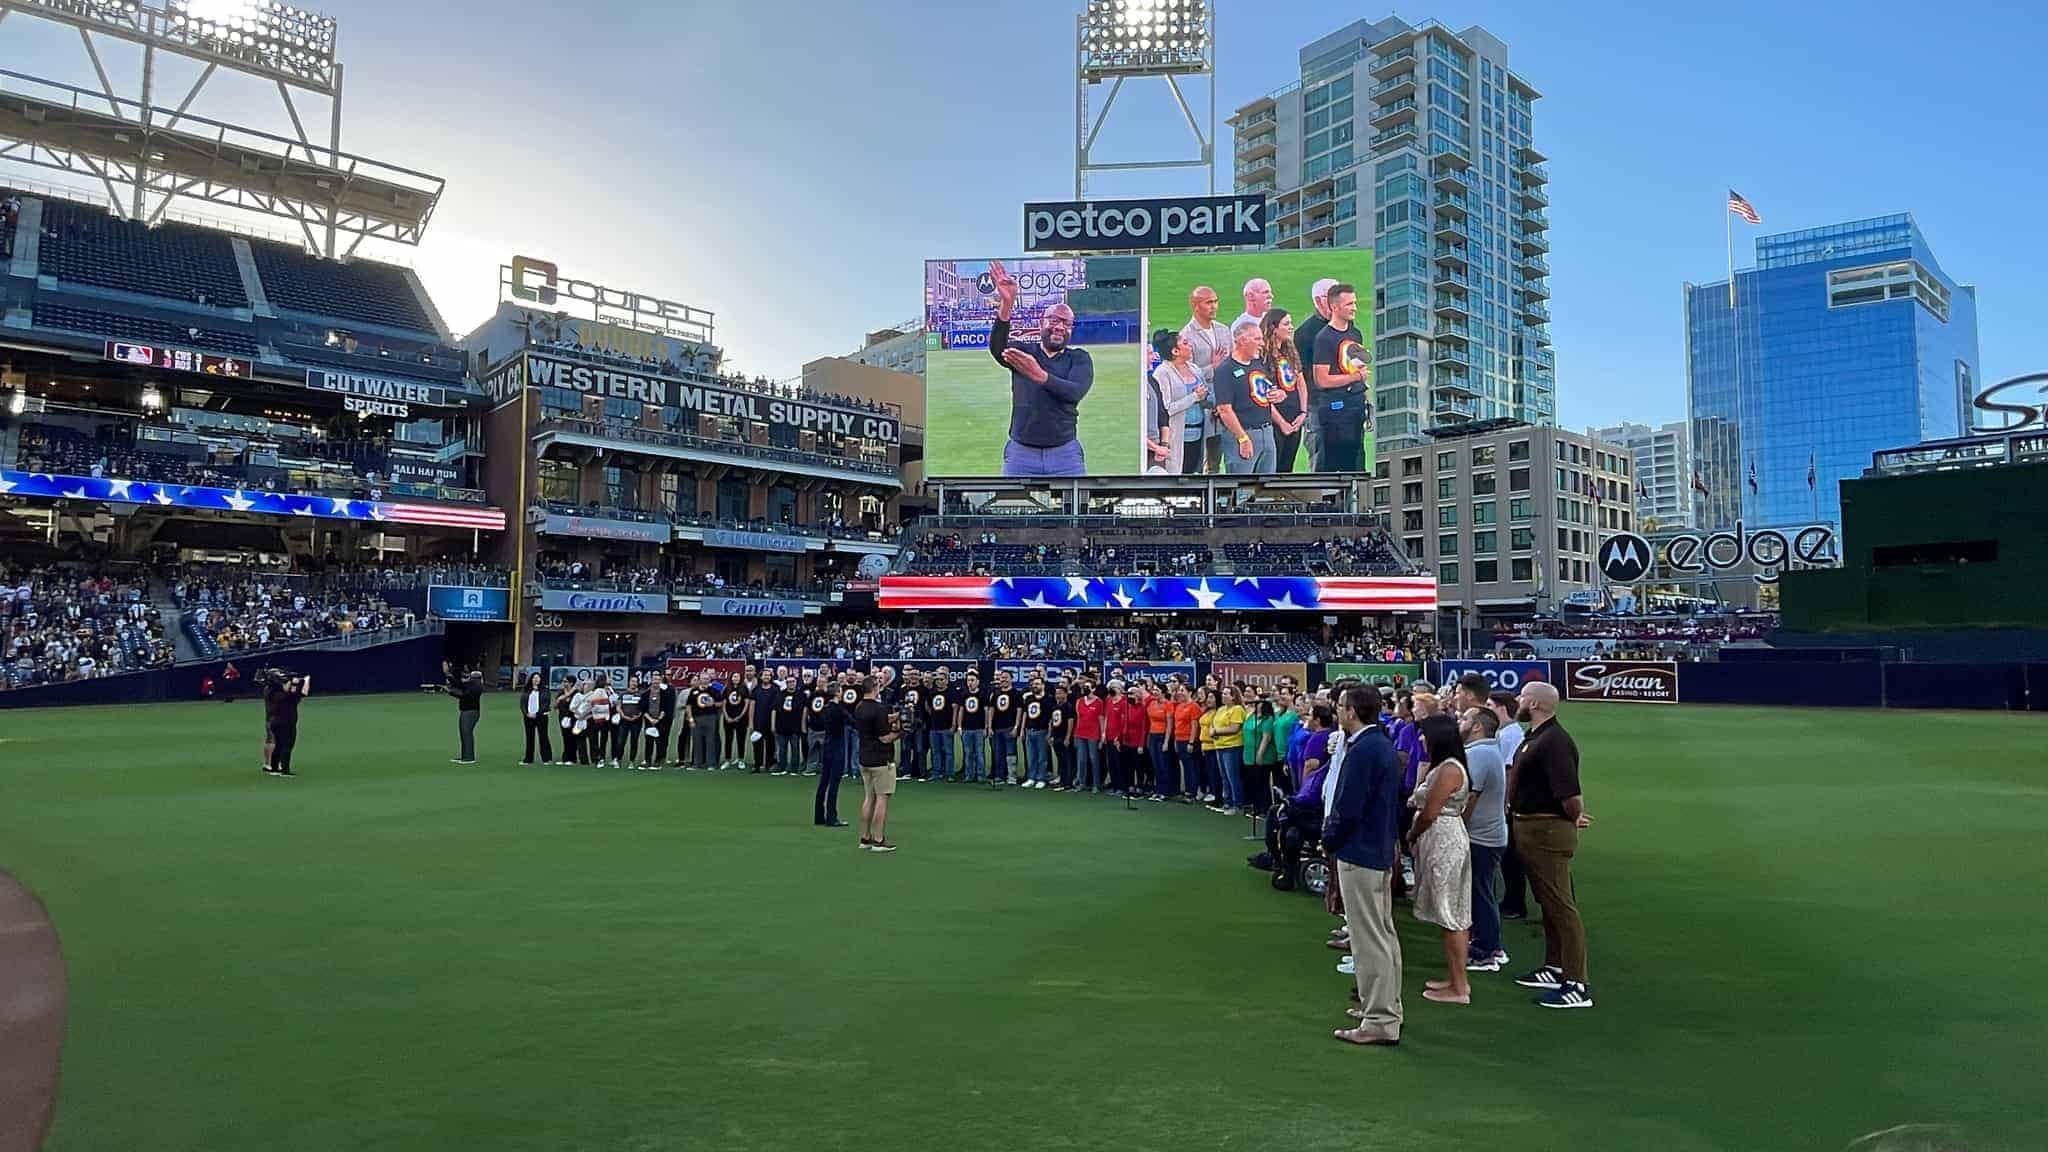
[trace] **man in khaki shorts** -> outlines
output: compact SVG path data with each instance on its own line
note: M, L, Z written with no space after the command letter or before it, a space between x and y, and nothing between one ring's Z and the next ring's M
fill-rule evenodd
M889 800L896 788L895 745L900 737L899 718L880 701L880 681L871 676L862 686L862 697L853 712L853 727L858 736L860 770L864 791L860 817L861 845L864 850L883 853L894 852L897 848L885 839Z

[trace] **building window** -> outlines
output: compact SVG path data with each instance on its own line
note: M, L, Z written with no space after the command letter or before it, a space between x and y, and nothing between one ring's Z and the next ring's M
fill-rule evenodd
M1423 512L1419 509L1410 509L1403 512L1403 530L1409 532L1417 532L1423 530L1424 526Z
M1454 562L1439 564L1439 585L1452 586L1460 583L1460 568L1458 563Z
M1528 497L1516 497L1510 499L1510 522L1527 522L1533 519L1533 506L1532 499Z
M633 502L629 501L623 469L616 467L608 466L603 469L603 479L606 497L604 502L607 506L620 508L633 507Z
M1510 482L1509 491L1514 492L1526 492L1530 490L1531 482L1530 469L1526 467L1511 469L1509 475Z
M1557 492L1571 491L1570 475L1565 468L1560 466L1555 469L1555 479Z
M763 556L763 570L766 583L772 586L793 587L797 585L796 556L785 553L776 553Z
M767 517L770 523L792 525L796 523L796 495L793 489L779 485L770 489L768 500Z
M1478 496L1491 495L1495 493L1497 488L1497 475L1492 472L1484 472L1473 475L1473 494Z
M1402 500L1404 504L1418 504L1423 500L1422 483L1418 481L1404 483L1402 487Z
M1487 555L1494 554L1497 550L1497 532L1490 530L1474 531L1472 539L1472 550L1475 555Z
M1454 471L1456 466L1456 453L1449 451L1437 452L1436 467L1439 472L1445 472Z
M1412 559L1423 557L1424 538L1420 536L1411 536L1404 538L1404 548L1408 556Z
M1475 560L1473 571L1475 583L1489 584L1498 582L1498 562L1494 560Z
M1439 507L1438 526L1444 528L1455 528L1458 524L1458 508L1453 504L1452 506Z
M1495 462L1497 449L1493 446L1476 446L1471 449L1471 455L1472 465L1476 468L1492 466Z
M700 510L698 477L693 474L680 478L680 483L673 486L672 491L665 489L665 498L672 496L673 506L670 511L672 516L680 518L698 516Z
M1534 530L1529 528L1512 528L1510 546L1513 551L1529 551L1534 549Z
M1390 478L1390 465L1388 459L1380 459L1376 461L1373 475L1376 480L1385 480Z
M735 524L744 524L749 518L749 484L744 480L732 476L718 480L717 493L717 517L722 521Z
M1473 504L1474 515L1473 520L1474 525L1492 525L1497 523L1497 504L1492 501L1486 501Z
M1510 462L1525 461L1530 460L1530 441L1525 440L1511 442L1508 446L1508 458Z
M1438 541L1438 556L1443 557L1456 557L1459 553L1459 537L1457 533L1440 533Z
M1402 458L1402 476L1407 477L1414 477L1423 475L1423 461L1420 455Z
M1374 507L1384 508L1390 504L1390 487L1385 485L1378 485L1373 490Z
M1573 531L1569 529L1560 527L1556 530L1558 551L1562 553L1571 550Z
M1515 558L1510 561L1511 580L1518 582L1526 583L1533 581L1533 561L1529 558Z
M1447 500L1457 498L1457 476L1451 475L1438 477L1437 490L1437 496L1439 500Z
M1560 557L1557 562L1557 577L1560 582L1570 582L1572 569L1570 560Z
M571 463L549 459L540 459L536 466L538 486L543 501L575 505L580 503L579 497L577 468Z

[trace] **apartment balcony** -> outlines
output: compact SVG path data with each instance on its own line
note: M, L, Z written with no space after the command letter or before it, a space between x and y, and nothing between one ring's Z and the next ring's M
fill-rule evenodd
M1519 314L1525 323L1532 324L1544 324L1549 322L1551 316L1546 306L1531 300L1525 300L1519 307Z
M1534 278L1516 276L1513 282L1514 287L1532 299L1547 299L1550 295L1546 280L1540 277Z
M1547 371L1554 370L1554 352L1548 348L1538 348L1530 358L1534 361L1539 368Z
M1532 209L1523 211L1521 218L1531 231L1546 231L1550 225L1547 214L1539 209Z
M1431 334L1427 325L1419 319L1405 318L1397 321L1388 318L1393 312L1398 311L1405 317L1413 316L1414 309L1403 307L1399 309L1383 310L1375 314L1374 332L1376 336L1386 336L1410 334L1426 337Z
M1446 365L1434 368L1431 375L1431 385L1434 392L1459 397L1477 398L1478 394L1476 387L1472 382L1469 370L1455 365Z
M1539 165L1547 159L1547 155L1531 145L1523 145L1510 150L1517 163L1527 166Z
M1454 270L1441 273L1434 278L1435 285L1439 287L1451 287L1461 290L1468 290L1471 285L1469 278L1463 271Z
M1533 257L1550 249L1547 239L1539 233L1529 232L1516 228L1512 233L1513 238L1517 243L1520 254L1526 257Z
M1468 244L1470 239L1462 220L1440 214L1434 226L1434 236L1439 242L1462 246Z
M1377 58L1372 65L1371 74L1376 80L1386 80L1406 68L1412 75L1416 54L1412 47L1405 47L1399 50Z
M1532 324L1523 326L1522 332L1524 337L1540 347L1549 348L1552 344L1551 335L1546 325L1538 324Z
M1325 190L1334 191L1336 174L1332 173L1307 181L1300 185L1299 190L1306 197Z
M1273 156L1268 154L1263 157L1241 161L1235 166L1234 173L1238 180L1253 180L1277 176L1277 170Z
M1276 187L1275 181L1269 179L1239 184L1239 191L1245 194L1272 193Z
M1550 269L1547 263L1542 257L1529 252L1525 249L1524 254L1518 257L1516 261L1517 266L1524 271L1525 275L1532 277L1548 277Z
M1463 168L1438 165L1432 176L1433 185L1437 191L1461 193L1469 191L1472 186L1467 173Z
M1273 155L1276 149L1276 134L1269 130L1254 136L1240 138L1235 145L1235 155L1241 161L1254 158Z
M1396 125L1413 123L1417 116L1418 102L1414 97L1408 97L1387 104L1374 107L1370 115L1369 121L1373 127L1383 129Z
M1334 214L1324 214L1324 215L1306 220L1303 225L1301 232L1305 245L1312 244L1317 240L1333 234L1336 223Z
M1300 237L1305 229L1298 223L1292 223L1281 227L1275 237L1277 241L1283 242Z
M1436 301L1432 309L1438 317L1465 320L1470 320L1469 302L1464 292L1446 291L1440 287L1436 294Z
M1478 415L1478 406L1476 400L1456 397L1440 391L1433 392L1431 410L1438 423L1462 423L1474 420Z
M1440 343L1433 348L1430 359L1431 365L1446 364L1453 364L1469 368L1471 363L1470 354L1462 344Z
M1417 80L1413 68L1396 75L1392 76L1374 85L1368 92L1369 98L1376 103L1387 103L1407 96L1411 96L1416 92Z
M1441 149L1432 155L1433 166L1440 168L1444 167L1469 168L1473 162L1470 149L1460 144L1447 142Z
M1466 321L1437 320L1429 333L1438 340L1470 341L1471 337L1471 327Z
M1524 183L1531 185L1542 185L1547 184L1549 179L1547 165L1540 163L1525 165L1520 170L1520 174Z
M1458 194L1440 193L1431 201L1440 216L1450 216L1462 219L1468 217L1473 209L1473 202L1468 196Z
M1272 99L1268 98L1263 101L1264 107L1259 111L1253 113L1238 122L1239 130L1249 130L1262 125L1276 123L1277 116ZM1254 107L1259 105L1259 102L1254 102Z
M1304 197L1300 200L1299 208L1305 210L1334 200L1334 191L1325 191Z
M1464 244L1439 243L1434 250L1434 259L1441 266L1454 269L1461 272L1469 269L1469 248Z
M1550 203L1541 186L1524 182L1516 182L1515 189L1522 207L1526 209L1545 207Z
M1376 134L1371 139L1372 152L1376 155L1382 155L1398 149L1416 146L1419 138L1412 124Z

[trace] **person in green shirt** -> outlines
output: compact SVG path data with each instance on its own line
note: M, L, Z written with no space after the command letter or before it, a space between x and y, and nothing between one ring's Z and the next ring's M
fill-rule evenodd
M1276 761L1284 771L1287 767L1287 752L1294 732L1302 721L1294 688L1284 685L1276 692L1277 712L1274 721L1274 743L1277 757ZM1299 786L1301 782L1290 775L1286 782L1287 791L1291 791Z
M1270 689L1262 687L1256 690L1256 699L1247 699L1243 746L1244 766L1243 805L1248 813L1263 815L1270 806L1274 770L1283 762L1284 745L1275 740L1275 727L1278 713Z

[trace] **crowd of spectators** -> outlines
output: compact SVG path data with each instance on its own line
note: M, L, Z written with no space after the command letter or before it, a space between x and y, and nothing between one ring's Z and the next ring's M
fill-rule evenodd
M1408 630L1383 632L1370 630L1347 633L1332 640L1326 647L1326 658L1332 662L1409 663L1440 658L1445 654L1426 630L1414 628Z
M1094 661L1117 659L1142 659L1148 656L1138 629L1100 629L1005 628L987 630L983 640L983 656L1000 659L1076 659Z
M834 624L803 623L759 628L739 638L671 643L655 656L656 664L670 657L707 659L784 660L825 659L844 660L943 658L968 659L969 646L967 629L897 628L842 623Z
M0 562L0 685L9 688L80 680L169 665L175 658L175 647L166 636L159 611L149 603L146 577L141 571L104 569L89 565L27 565Z
M184 628L203 658L238 655L284 646L411 626L416 619L412 611L392 608L370 591L351 591L322 579L284 571L209 565L185 565L177 571L171 585L174 600L185 610Z

